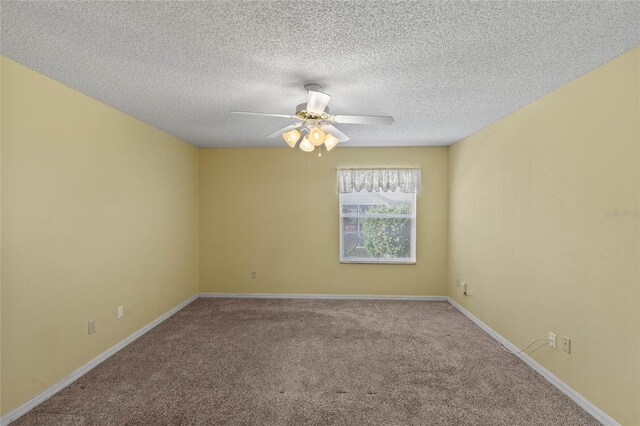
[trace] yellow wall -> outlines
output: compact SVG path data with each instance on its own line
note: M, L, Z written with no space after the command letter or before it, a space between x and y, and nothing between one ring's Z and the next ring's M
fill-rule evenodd
M573 338L572 355L544 347L532 357L617 420L629 425L640 423L636 401L640 398L640 219L635 213L640 207L640 49L634 50L448 148L339 148L321 157L287 149L197 149L2 57L1 183L2 187L1 392L3 415L198 291L207 292L441 295L446 293L520 347L550 331ZM359 265L339 263L338 198L336 191L336 167L419 166L423 173L423 192L418 196L417 265ZM490 320L473 300L457 293L455 279L465 280L490 313ZM98 332L88 337L86 328L88 319L97 319ZM125 305L125 318L116 320L116 306ZM623 216L607 216L607 210L620 210Z
M3 57L1 64L2 212L2 292L1 393L3 414L28 400L83 364L197 292L198 280L198 150L166 134ZM97 319L97 333L87 336L88 319ZM125 317L117 321L116 314L118 305L124 305Z
M533 358L622 424L640 424L640 349L639 202L640 182L640 47L570 83L458 143L450 148L450 242L448 294L481 319L488 320L474 299L460 295L455 286L455 279L466 280L471 290L489 310L490 326L515 344L522 346L533 339L546 337L549 331L572 338L573 347L571 355L545 347L535 352ZM621 217L606 216L609 209L624 210Z
M200 234L201 292L260 293L386 294L391 295L445 295L447 252L448 156L446 147L416 148L347 148L339 147L321 157L288 148L240 149L203 149L200 154L200 199L201 213ZM336 167L417 166L422 168L423 190L417 197L417 265L339 264L339 212L336 188ZM250 279L250 271L257 271L256 279Z

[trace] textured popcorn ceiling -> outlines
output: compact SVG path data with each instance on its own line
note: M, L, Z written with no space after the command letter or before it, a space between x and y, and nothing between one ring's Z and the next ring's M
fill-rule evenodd
M407 1L297 2L17 2L1 1L2 54L197 146L284 146L281 140L265 136L292 122L286 119L230 115L233 109L292 114L296 105L305 101L304 83L320 83L333 98L330 105L333 114L393 115L397 123L388 127L348 125L338 126L352 138L348 146L446 145L458 140L640 44L640 2L411 2Z

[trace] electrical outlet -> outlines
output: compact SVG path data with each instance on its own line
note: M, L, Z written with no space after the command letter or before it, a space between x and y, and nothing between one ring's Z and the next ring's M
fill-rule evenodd
M123 306L119 306L117 309L117 318L120 319L122 318L124 314L124 310Z
M257 276L257 272L255 271L251 271L250 274L250 278L252 279L256 279Z
M95 333L96 329L96 320L89 320L88 323L88 334L92 334Z
M562 336L561 338L562 348L563 351L569 354L571 353L571 340L570 338L566 336Z
M460 288L461 292L465 295L467 295L467 283L466 281L462 281L460 284Z
M557 348L557 343L556 334L551 332L549 332L549 343L548 341L549 346L555 349Z

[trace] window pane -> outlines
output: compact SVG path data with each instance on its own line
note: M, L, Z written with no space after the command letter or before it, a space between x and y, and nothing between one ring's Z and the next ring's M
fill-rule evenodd
M406 205L410 207L409 213L413 213L413 205L415 198L415 194L407 193L395 192L379 193L362 191L358 193L341 194L342 213L361 213L366 214L371 208L375 208L382 205L383 206Z
M399 193L370 193L363 191L359 193L340 194L341 206L341 260L349 262L415 262L415 194Z

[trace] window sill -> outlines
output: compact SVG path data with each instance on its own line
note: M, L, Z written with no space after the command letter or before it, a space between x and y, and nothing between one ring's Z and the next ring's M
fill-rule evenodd
M344 260L340 259L340 264L364 264L395 265L415 265L417 261L413 260L389 261L390 260L380 261L357 260Z

